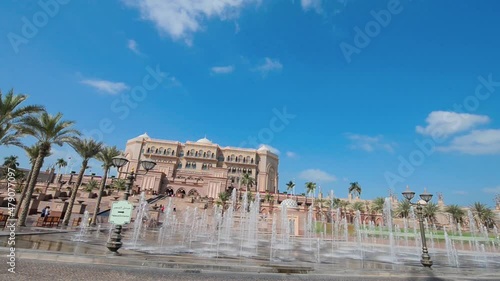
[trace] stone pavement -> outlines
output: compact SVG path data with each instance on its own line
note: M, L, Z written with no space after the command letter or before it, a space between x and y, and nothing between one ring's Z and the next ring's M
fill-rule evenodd
M151 280L200 281L230 280L261 281L270 280L268 281L288 280L292 281L299 280L324 281L329 280L433 280L487 280L489 279L466 278L462 278L458 275L445 278L441 278L437 277L431 272L425 276L417 277L411 276L403 272L398 276L377 276L375 272L371 275L353 273L340 275L336 274L325 275L297 274L288 275L284 274L254 273L216 272L210 271L149 268L129 266L116 266L70 263L43 261L26 259L20 260L16 266L17 274L9 273L3 265L0 274L0 280L9 281L28 281L37 280L35 281L82 280L86 281L113 280L127 281L136 280L147 281ZM499 280L492 278L488 280Z

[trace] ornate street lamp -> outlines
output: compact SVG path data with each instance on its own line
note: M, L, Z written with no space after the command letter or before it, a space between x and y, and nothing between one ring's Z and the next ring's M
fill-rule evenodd
M118 168L118 173L128 175L127 177L128 181L126 185L126 189L124 195L124 200L127 201L130 194L130 190L136 178L136 175L144 175L148 173L148 172L155 167L156 163L148 160L144 160L139 162L142 167L145 171L145 173L135 173L133 168L131 172L120 172L119 169L124 166L129 162L125 157L119 156L118 157L114 157L112 161L114 166ZM118 251L121 247L123 243L121 242L122 236L121 237L122 225L116 225L113 233L107 243L107 248L115 255L119 255ZM138 170L141 168L138 164Z
M424 191L420 196L421 200L416 203L412 203L411 201L415 195L415 192L411 191L407 185L406 191L402 192L405 199L412 205L416 206L418 219L419 219L420 229L422 244L422 249L421 264L425 267L432 267L433 263L429 254L426 243L425 230L423 220L423 209L422 205L425 205L432 199L433 195L429 193L428 194L425 188Z

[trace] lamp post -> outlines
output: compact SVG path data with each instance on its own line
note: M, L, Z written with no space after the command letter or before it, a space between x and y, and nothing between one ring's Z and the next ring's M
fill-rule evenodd
M430 268L433 264L427 248L425 234L425 230L423 222L423 209L422 205L426 205L432 198L433 195L429 193L424 189L424 192L420 196L421 200L416 203L412 203L411 201L415 195L415 192L411 191L407 186L407 190L402 193L405 199L412 205L416 206L418 219L419 219L420 230L422 243L422 250L421 263L424 267L428 267Z
M152 161L144 160L139 162L144 169L146 173L140 174L134 172L134 168L131 172L117 172L123 174L127 175L127 182L123 200L128 201L130 193L131 187L132 187L137 175L144 175L148 173L152 169L155 167L156 163ZM121 233L122 229L122 225L116 225L113 233L107 243L106 247L115 255L121 255L117 252L121 247L123 243L121 241L122 238ZM128 163L129 161L125 158L121 156L113 157L113 165L119 169ZM141 168L138 164L138 170Z

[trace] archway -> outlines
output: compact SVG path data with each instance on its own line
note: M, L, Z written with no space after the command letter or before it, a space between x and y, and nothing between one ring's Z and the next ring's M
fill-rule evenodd
M188 192L188 196L193 197L198 197L199 195L198 191L196 189L192 189Z

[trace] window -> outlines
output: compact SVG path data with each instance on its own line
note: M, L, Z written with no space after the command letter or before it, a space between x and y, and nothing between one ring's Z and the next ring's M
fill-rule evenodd
M211 155L211 158L215 158L215 154L213 152Z
M231 161L235 161L235 156L236 155L232 154L230 160Z
M203 158L206 158L207 154L205 151L203 154Z
M254 163L254 159L252 158L251 160L251 164L253 164Z
M252 170L250 169L248 169L248 174L252 175L250 174L252 174Z
M183 163L179 162L177 167L180 169L181 167L182 169L182 164Z
M184 152L185 151L181 150L180 155L180 157L183 157L184 156ZM189 151L188 152L189 154Z
M227 161L230 161L230 156L227 156Z
M174 156L175 154L175 150L172 150L171 155Z

